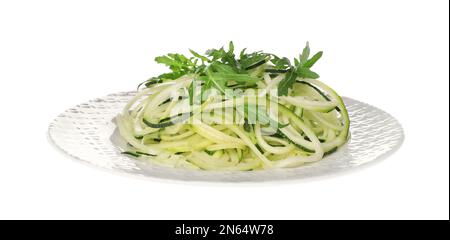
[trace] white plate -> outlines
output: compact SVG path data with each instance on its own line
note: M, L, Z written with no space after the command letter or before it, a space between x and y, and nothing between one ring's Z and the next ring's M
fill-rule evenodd
M74 158L97 167L140 176L189 181L240 182L248 181L253 182L300 179L315 176L325 175L355 168L374 161L382 159L399 148L404 138L402 127L392 116L381 110L367 104L348 98L344 98L351 120L351 140L336 152L326 157L321 161L297 168L254 171L244 172L191 170L162 167L146 161L138 160L123 155L118 147L113 142L117 140L114 133L116 127L112 120L122 109L127 102L134 96L136 92L126 92L109 95L103 98L96 99L69 109L56 118L49 128L49 136L53 143L63 151Z

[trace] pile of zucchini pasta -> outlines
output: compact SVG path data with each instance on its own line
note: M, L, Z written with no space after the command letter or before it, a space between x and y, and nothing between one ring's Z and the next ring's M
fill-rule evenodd
M227 50L223 48L208 50L204 56L190 49L192 56L189 58L181 54L170 54L156 58L157 62L168 66L171 71L148 80L141 84L136 95L115 119L121 136L128 144L123 153L139 159L170 167L209 170L245 171L276 168L292 168L321 160L325 155L330 154L346 143L349 137L350 122L347 110L340 96L330 87L318 80L319 75L310 69L321 58L322 51L311 56L308 43L299 56L292 61L263 51L247 53L245 49L236 55L232 41Z

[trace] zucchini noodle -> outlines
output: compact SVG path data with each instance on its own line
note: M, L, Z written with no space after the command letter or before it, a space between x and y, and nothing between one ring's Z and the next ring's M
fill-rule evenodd
M139 85L139 91L126 105L115 121L121 136L127 144L123 152L140 160L146 160L167 167L206 170L245 171L267 169L297 167L320 160L346 143L349 137L350 121L346 107L342 99L333 89L317 79L318 75L309 69L322 55L321 51L309 59L309 44L305 48L299 59L295 59L295 65L285 58L261 52L247 54L243 50L237 60L234 54L234 45L230 44L229 51L212 49L207 52L208 58L192 51L194 57L188 58L180 54L170 54L156 58L157 62L170 66L172 72L152 79Z
M342 100L336 92L319 80L307 79L297 79L290 97L270 97L270 104L278 104L278 120L288 126L280 127L276 133L271 135L266 134L261 123L256 123L248 127L240 121L233 123L233 119L241 119L238 106L259 102L245 95L232 99L225 100L209 98L210 102L205 103L195 111L181 108L189 98L187 87L198 77L192 74L173 81L156 84L140 91L125 107L122 114L118 115L116 120L121 136L130 144L126 152L133 152L140 159L145 159L164 166L211 170L251 170L290 167L297 167L304 164L321 160L324 155L347 142L349 127L348 113ZM267 72L264 76L264 82L258 89L258 97L265 96L276 87L282 76L278 75L273 78ZM174 108L193 113L181 122L174 121L166 125L164 119L175 118L180 111L171 112ZM267 101L262 101L257 110L262 109L269 113ZM225 109L231 109L232 116L224 117ZM150 126L146 125L146 121L151 121L154 125ZM299 92L303 96L295 96Z

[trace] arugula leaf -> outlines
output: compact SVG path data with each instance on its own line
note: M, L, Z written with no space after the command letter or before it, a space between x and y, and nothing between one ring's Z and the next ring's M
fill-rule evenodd
M225 82L223 78L216 78L216 77L210 69L207 69L206 72L207 76L205 86L206 84L206 88L205 90L209 89L212 85L213 86L217 89L223 94L226 94L225 90L226 88L226 80Z
M294 58L294 65L296 66L300 66L300 61L296 58Z
M235 74L229 73L212 73L216 81L222 81L226 83L226 82L230 81L234 81L238 83L249 85L252 85L259 81L260 81L260 79L255 77L252 77L247 74L239 74L233 73Z
M158 63L163 64L169 67L172 71L171 73L167 73L163 74L158 77L160 79L176 79L184 75L195 72L197 65L195 61L191 61L196 59L189 59L185 56L180 54L166 54L168 55L156 57L155 60Z
M226 53L223 47L219 49L210 49L206 51L206 55L210 57L212 57L212 61L214 61L212 62L220 60Z
M193 50L191 49L189 49L190 53L195 57L201 60L202 62L203 63L211 61L206 57L202 55L201 55Z
M179 71L177 72L167 73L161 74L158 78L162 80L173 80L177 79L182 76L186 74L186 72Z
M228 65L219 62L215 62L210 65L216 72L226 73L231 74L236 73L233 69L233 68Z
M306 46L303 50L302 54L300 55L299 59L294 59L296 68L295 72L297 73L298 77L305 78L309 78L316 79L320 77L318 74L311 70L309 69L322 57L323 53L322 51L321 51L315 54L313 57L309 58L310 53L310 49L308 41L306 45Z
M230 41L229 44L229 49L228 53L230 53L234 55L234 45L233 41Z
M280 58L277 56L272 54L272 56L271 63L274 64L273 68L279 70L286 70L291 67L291 64L289 59L285 57L281 58Z
M304 67L300 67L299 69L298 67L296 72L298 75L298 77L305 78L307 78L316 79L320 77L317 73L314 72L309 69Z
M206 70L207 66L204 64L202 65L201 65L197 67L196 68L194 72L194 73L199 74L204 74L204 73Z
M306 61L303 65L303 67L310 68L322 57L323 53L321 50L320 52L316 53L312 58Z
M241 65L241 69L248 70L252 69L258 66L263 64L269 60L270 56L271 55L266 53L260 52L253 52L255 53L247 54L241 54L239 61L240 65Z
M160 56L155 58L155 60L157 63L164 64L172 68L181 68L185 66L185 64L184 64L172 57L168 56Z
M306 63L307 59L308 60L310 53L309 41L308 43L307 41L305 48L303 50L302 54L300 56L300 63L302 64Z
M294 68L290 68L286 74L284 79L280 81L279 85L278 86L278 95L281 96L288 95L289 90L293 85L295 82L298 75Z
M219 90L220 92L228 97L231 96L226 94L226 90L232 87L228 87L228 83L232 81L238 83L242 87L249 86L253 86L261 79L254 77L252 77L247 74L227 73L220 73L214 72L213 73L211 69L207 69L207 76L200 77L201 80L205 81L205 85L203 87L204 90L207 90L213 87Z
M213 58L212 60L213 62L218 61L231 67L232 67L235 72L240 72L240 67L237 60L236 60L234 52L234 46L233 42L229 42L229 49L227 52L223 47L218 50L216 49L211 49L206 52L207 55Z
M211 61L207 57L203 56L192 50L190 51L194 57L189 58L181 54L176 54L170 53L166 55L157 57L155 59L156 62L168 66L172 72L166 73L159 76L154 79L163 80L173 80L178 78L184 75L193 73L200 74L204 73L206 67L205 63ZM201 64L198 63L201 61Z
M247 48L245 48L241 50L240 55L240 59L244 58L246 54L245 51L246 53Z

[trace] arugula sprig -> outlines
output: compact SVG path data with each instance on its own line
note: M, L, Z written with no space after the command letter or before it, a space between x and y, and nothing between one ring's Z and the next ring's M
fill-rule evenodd
M206 65L204 64L210 60L198 54L193 51L191 51L194 55L194 57L188 58L181 54L176 54L170 53L164 56L160 56L155 58L155 62L168 66L172 72L160 75L158 78L164 80L168 79L172 80L184 75L189 74L201 72L201 71ZM201 64L199 63L201 60Z
M220 62L232 68L235 72L239 73L241 70L235 55L234 52L234 43L231 41L229 45L227 52L223 47L217 50L218 49L211 49L206 52L206 56L212 57L212 62Z
M271 57L271 54L265 53L261 51L250 53L249 54L245 53L246 48L241 52L239 62L241 66L242 69L248 70L253 69L262 65L269 61Z
M238 56L236 56L234 43L230 42L227 49L223 48L207 50L204 56L193 50L189 50L193 57L187 57L181 54L172 53L154 58L156 62L168 66L171 71L150 79L144 83L147 87L156 83L173 80L188 74L196 74L203 83L204 90L214 88L223 94L230 88L237 88L253 86L262 79L261 71L276 74L284 74L283 80L279 83L278 92L280 96L288 94L290 89L297 78L311 78L315 79L320 76L310 68L322 57L323 52L319 52L311 57L309 44L308 42L299 57L294 59L293 65L288 58L283 57L279 57L273 54L260 51L248 53L243 49Z
M306 78L311 78L315 79L320 77L318 74L310 70L311 67L322 57L323 53L322 51L319 52L310 58L310 50L309 43L307 43L305 49L304 47L302 54L298 57L300 58L295 60L296 63L295 63L299 77Z
M285 57L281 58L275 55L272 55L271 64L272 62L273 66L271 69L266 69L267 72L278 73L283 73L287 72L290 67L291 67L291 63L289 59ZM271 71L272 70L274 71Z
M290 89L294 84L297 77L302 78L307 78L316 79L320 77L317 73L311 70L311 67L322 57L323 53L322 51L318 52L310 58L310 47L308 41L305 47L299 57L294 59L294 66L291 66L291 64L285 60L283 61L279 60L274 63L278 68L286 71L286 77L279 83L278 88L278 96L288 95Z

